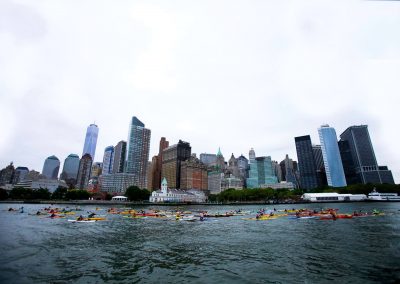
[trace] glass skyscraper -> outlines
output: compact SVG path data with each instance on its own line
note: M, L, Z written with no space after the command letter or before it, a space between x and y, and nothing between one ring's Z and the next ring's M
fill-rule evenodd
M70 179L75 179L76 181L79 168L80 159L78 155L74 154L71 154L65 159L61 176L61 180L62 179L66 181Z
M131 121L128 138L127 144L126 163L125 172L129 173L134 175L134 179L135 185L141 188L146 187L147 181L147 165L149 158L149 153L151 133L150 129L145 128L145 126L138 118L134 116Z
M313 149L311 141L311 137L308 135L303 136L295 137L296 150L297 154L299 170L300 174L300 188L307 190L317 188L318 186L317 172L315 160L313 153Z
M126 152L126 148L127 144L126 141L121 141L117 143L117 144L114 148L114 155L112 172L115 173L123 173L124 171L125 162Z
M340 150L342 157L347 180L349 184L360 183L394 183L392 173L385 167L379 167L378 164L370 137L367 125L361 125L359 126L352 126L346 129L340 136L341 140L339 141L340 145Z
M113 146L109 146L105 148L103 159L102 172L103 175L111 174L113 171L114 150L114 148Z
M321 146L324 163L327 180L328 185L334 187L342 187L347 185L344 172L342 161L340 154L337 138L336 132L334 128L327 125L322 125L318 130Z
M52 155L46 159L43 167L42 174L48 179L57 179L58 177L59 170L60 166L60 162L58 158L56 156Z
M90 125L87 129L82 157L83 156L88 153L91 157L93 161L94 159L99 129L98 126L94 124L90 124Z
M264 185L278 183L278 180L274 173L272 166L272 161L270 156L264 157L255 157L254 149L251 149L249 153L250 165L249 178L246 179L247 188L259 188Z

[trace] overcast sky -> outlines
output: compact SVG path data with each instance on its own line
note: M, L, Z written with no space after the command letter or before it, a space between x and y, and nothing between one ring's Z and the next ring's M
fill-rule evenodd
M100 128L95 160L101 161L105 147L127 139L130 118L135 115L152 130L151 155L157 154L160 137L165 136L173 145L180 139L190 142L194 153L216 153L219 147L227 160L232 155L248 154L249 148L254 147L257 156L269 156L281 162L286 153L297 160L293 137L310 134L314 144L319 144L317 128L326 122L335 128L338 136L350 125L368 124L379 165L388 165L393 172L396 182L400 183L399 132L400 73L400 1L281 1L242 0L178 1L70 1L18 1L0 0L0 169L13 160L16 166L24 166L41 171L46 157L55 154L62 162L69 153L81 155L87 126L94 121Z

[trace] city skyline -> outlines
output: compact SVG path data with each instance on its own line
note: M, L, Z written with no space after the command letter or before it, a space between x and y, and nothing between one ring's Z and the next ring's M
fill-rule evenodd
M57 5L44 2L21 1L17 4L7 1L0 3L0 15L3 19L0 29L0 74L2 78L0 116L0 163L4 168L12 160L16 166L23 166L40 171L46 156L55 155L62 161L71 153L81 154L87 125L94 120L100 129L94 162L101 161L104 148L128 137L127 122L135 114L152 130L150 158L158 153L158 140L167 136L169 141L189 141L194 153L215 153L219 146L225 156L247 154L250 147L277 160L286 156L297 157L293 137L310 134L312 141L318 141L317 127L328 122L341 134L350 125L368 124L378 163L390 166L396 182L400 182L400 164L397 151L397 122L393 119L399 100L400 87L396 74L400 73L400 39L396 36L400 22L400 8L396 1L346 1L342 3L291 3L290 10L283 3L253 2L243 5L236 1L213 3L213 9L209 9L211 2L178 4L158 2L148 3L120 3L82 6L79 12L72 3L60 1ZM92 14L92 22L87 22L87 13ZM55 16L62 9L64 17ZM73 14L74 22L68 21Z

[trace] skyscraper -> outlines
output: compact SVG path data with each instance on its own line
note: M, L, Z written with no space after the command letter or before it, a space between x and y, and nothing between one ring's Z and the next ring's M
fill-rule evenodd
M82 156L89 153L93 161L95 157L95 155L96 147L98 135L99 130L97 125L91 123L87 129L84 146Z
M318 180L318 185L319 187L326 186L327 184L327 180L325 170L321 145L313 145L312 147L314 159L316 167L317 178Z
M80 189L86 189L88 188L89 180L91 175L92 157L88 154L84 154L80 161L78 174L77 179L77 187Z
M300 188L307 190L317 188L318 184L316 170L316 166L313 154L313 150L310 135L295 137L296 150L297 154L299 170L300 174Z
M126 160L126 165L125 172L128 173L133 174L134 176L135 185L141 188L145 187L147 183L147 163L149 159L149 153L151 133L150 129L145 128L145 126L138 118L134 116L131 121L128 138Z
M162 170L163 154L164 149L168 148L169 144L169 140L168 142L165 137L160 138L159 149L158 155L154 156L152 160L152 162L151 173L147 176L152 179L151 180L151 181L147 183L151 185L151 186L152 187L148 186L148 189L153 190L157 190L161 188L161 174Z
M278 182L278 180L274 173L272 166L272 161L270 156L264 157L255 157L255 152L253 148L249 151L250 165L249 177L246 181L248 188L259 188L264 185L269 184L274 184Z
M29 169L26 167L17 167L15 170L14 176L13 179L13 184L18 184L16 183L22 182L26 180L27 180L28 172L29 174Z
M170 146L163 150L162 157L162 171L161 176L166 178L170 187L173 188L180 189L181 173L181 163L186 160L190 158L191 154L191 148L190 143L180 140L177 144Z
M58 158L56 156L52 155L45 160L43 168L42 173L48 179L57 179L58 177L59 170L60 166L60 162Z
M103 157L102 174L104 175L111 174L113 171L114 150L114 148L113 146L109 146L105 148L105 149Z
M194 154L190 158L185 161L182 161L181 166L180 189L187 190L193 189L204 190L208 190L208 183L207 166L202 163Z
M394 183L393 177L390 171L385 167L378 166L378 164L370 137L367 125L362 125L358 126L352 126L346 129L340 136L341 140L339 142L341 155L343 160L343 164L345 169L346 178L349 184L352 184L360 182L365 184L368 183Z
M112 169L113 173L123 173L124 171L125 160L126 154L126 150L127 142L125 141L121 141L117 143L117 144L114 148L114 156L113 165Z
M344 172L337 139L336 132L334 128L327 125L322 125L318 130L320 140L325 169L327 180L328 185L334 187L342 187L347 185Z
M60 177L61 179L66 181L67 184L76 184L77 176L79 168L80 159L78 155L74 154L70 154L64 161L63 169Z

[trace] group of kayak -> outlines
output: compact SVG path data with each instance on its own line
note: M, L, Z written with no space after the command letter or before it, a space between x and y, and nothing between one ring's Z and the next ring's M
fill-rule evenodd
M329 209L313 210L309 209L275 210L267 210L263 209L258 211L255 218L246 218L246 220L268 220L275 219L286 216L291 219L312 219L327 220L348 219L360 217L377 216L382 216L386 214L375 209L371 212L363 212L362 210L356 211L352 213L338 213L338 209L327 208Z

